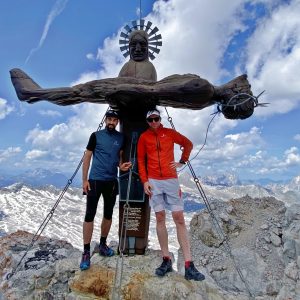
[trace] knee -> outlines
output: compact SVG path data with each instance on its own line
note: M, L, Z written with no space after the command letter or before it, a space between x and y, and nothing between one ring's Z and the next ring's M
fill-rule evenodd
M185 221L184 216L182 211L178 211L180 212L173 212L172 214L174 222L178 225L185 225Z
M103 216L106 220L110 220L112 219L113 211L113 207L105 207L103 211Z
M115 205L115 201L111 200L111 202L107 202L109 201L104 202L103 213L103 217L107 220L111 220L113 215L113 210Z
M84 221L88 223L90 223L94 221L94 217L90 216L85 216Z
M110 213L105 213L104 215L104 219L108 221L111 221L112 219L112 212Z
M89 223L94 221L95 213L86 212L85 216L84 221Z
M165 212L163 211L159 212L156 212L156 222L159 223L164 223L165 221Z

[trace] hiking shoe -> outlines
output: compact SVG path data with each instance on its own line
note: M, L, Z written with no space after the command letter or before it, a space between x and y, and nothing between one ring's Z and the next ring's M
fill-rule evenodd
M172 261L170 259L164 258L163 257L163 261L161 265L159 266L161 267L156 268L155 273L157 276L162 277L168 272L169 272L173 271L172 266Z
M196 269L193 262L190 262L190 266L187 268L185 268L185 278L186 280L190 280L201 281L205 279L205 276Z
M99 247L99 253L101 256L105 256L109 257L114 255L115 254L113 249L108 247L106 244L100 244Z
M86 250L87 251L84 251L82 255L82 259L80 265L80 269L83 270L81 271L86 270L90 268L90 252Z

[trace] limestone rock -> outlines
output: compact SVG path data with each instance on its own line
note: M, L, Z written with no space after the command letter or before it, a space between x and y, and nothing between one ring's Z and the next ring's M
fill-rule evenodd
M231 200L227 203L221 202L212 202L216 208L213 212L227 238L227 242L223 243L224 237L219 235L217 228L213 224L206 209L194 216L190 223L191 244L196 264L203 267L206 271L215 281L217 285L230 292L236 291L246 293L249 289L253 296L268 300L273 299L279 300L288 299L299 299L299 265L296 258L300 255L299 249L300 227L299 223L300 207L295 205L288 208L284 208L284 203L272 198L255 199L248 197ZM199 238L207 232L206 228L210 228L210 233L217 239L212 242ZM238 235L228 228L228 220L238 228ZM239 277L235 265L244 276L245 282ZM230 258L232 254L235 262ZM198 226L203 223L206 226ZM223 217L228 214L228 218ZM202 257L206 257L205 262Z
M32 240L33 235L27 232L22 231L18 231L0 239L0 253L1 265L0 272L2 279L0 287L0 295L2 294L3 299L48 299L47 297L61 297L66 296L69 292L68 281L70 277L74 276L74 273L77 268L80 251L73 248L71 244L60 240L52 240L41 236L32 249L27 254L13 275L7 281L7 275L12 273L12 270L16 268Z
M121 258L117 256L111 257L102 257L94 251L91 260L91 269L84 271L79 271L81 252L75 249L67 242L41 237L28 253L15 273L9 279L5 276L15 268L32 240L32 233L19 231L15 233L0 239L1 253L1 270L2 280L0 288L0 299L66 299L70 300L111 299L113 295L125 300L133 299L137 300L168 299L214 300L236 299L236 293L224 291L208 276L204 282L186 281L181 273L175 271L160 279L154 275L154 270L161 262L160 251L148 249L145 255L123 256L123 268L121 284L117 285L115 279L116 271L121 269L116 267ZM243 300L248 298L241 294L239 299Z

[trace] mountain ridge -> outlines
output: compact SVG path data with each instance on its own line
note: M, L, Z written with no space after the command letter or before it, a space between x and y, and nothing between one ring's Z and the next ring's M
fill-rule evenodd
M2 170L0 177L0 187L3 187L11 185L15 183L23 183L35 187L39 187L48 185L52 185L59 188L64 187L68 182L72 175L65 174L59 171L53 171L42 168L36 168L38 169L28 170L18 174L9 174ZM251 184L263 186L277 185L284 186L289 185L298 186L299 190L300 182L300 175L294 177L289 180L274 180L269 178L247 179L242 180L236 175L232 173L218 173L220 174L198 176L202 184L213 186L222 186L227 187L241 185L247 185ZM76 187L81 187L81 181L80 170L73 179L72 185ZM186 177L191 178L193 177L187 172L178 172L178 178L182 180Z

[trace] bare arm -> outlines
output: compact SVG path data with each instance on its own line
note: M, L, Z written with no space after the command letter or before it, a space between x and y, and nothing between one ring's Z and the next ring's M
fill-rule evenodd
M90 163L93 152L89 150L86 150L85 154L84 154L82 170L82 183L83 193L87 194L90 189L90 186L88 180L88 173L90 165Z

